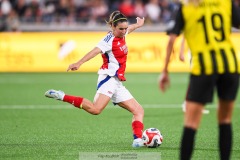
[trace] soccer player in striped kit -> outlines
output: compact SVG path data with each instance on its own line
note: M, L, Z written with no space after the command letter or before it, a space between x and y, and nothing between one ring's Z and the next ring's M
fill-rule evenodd
M46 92L45 96L49 98L53 98L61 101L70 103L76 107L84 110L91 114L96 115L100 114L107 105L111 99L113 103L127 110L133 114L132 122L132 126L134 141L133 139L132 147L139 147L144 146L142 139L142 132L144 127L143 123L144 111L141 105L137 101L125 87L122 82L126 81L125 74L128 50L126 43L125 37L136 29L144 25L144 18L137 17L135 24L128 25L128 21L127 17L118 11L114 11L109 18L108 25L111 27L112 31L108 32L106 36L89 52L77 62L69 65L67 71L74 71L78 70L81 66L83 64L96 56L100 53L104 62L98 72L99 75L97 83L97 91L94 98L93 102L87 99L82 97L69 95L64 93L64 92L51 89Z
M186 108L183 131L182 135L180 153L180 159L185 160L191 159L194 147L195 137L198 128L200 124L203 109L206 104L212 102L214 93L216 91L218 98L217 114L219 131L218 141L219 149L219 156L221 160L229 160L230 158L232 147L232 115L239 86L239 74L240 72L235 50L230 37L232 26L240 29L240 17L237 8L232 0L184 0L176 15L175 22L169 32L169 40L167 48L167 54L165 63L159 83L160 90L164 91L169 84L168 69L169 60L174 43L178 35L183 31L185 37L190 48L192 56L192 63L189 86L186 98Z
M184 50L185 44L185 40L184 35L181 42L179 57L180 60L184 62L185 61ZM191 65L192 58L191 54L190 49L188 52L188 56L190 63L190 67ZM183 112L186 112L186 101L184 101L182 105L182 108ZM204 114L209 114L210 111L206 109L203 109L202 112Z

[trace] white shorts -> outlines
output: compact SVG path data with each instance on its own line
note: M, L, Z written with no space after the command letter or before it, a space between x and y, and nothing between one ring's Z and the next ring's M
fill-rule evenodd
M129 91L124 87L122 83L118 78L114 76L112 77L108 75L99 75L97 85L97 93L100 93L105 95L111 98L112 102L115 103L119 103L133 98L133 97Z

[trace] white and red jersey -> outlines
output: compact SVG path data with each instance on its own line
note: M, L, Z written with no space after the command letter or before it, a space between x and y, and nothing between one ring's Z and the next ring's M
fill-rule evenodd
M126 79L124 75L125 73L126 65L128 50L125 40L125 37L122 38L116 37L111 33L113 32L109 32L97 45L97 47L101 49L102 53L103 64L100 69L99 68L98 74L106 74L110 76L116 76L121 81L125 81Z

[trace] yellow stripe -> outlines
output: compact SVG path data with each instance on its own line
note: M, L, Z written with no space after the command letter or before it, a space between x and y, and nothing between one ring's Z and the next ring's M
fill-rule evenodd
M226 52L227 59L229 67L229 72L232 73L236 72L235 64L234 59L232 55L232 53L230 49L229 48Z
M223 72L224 74L224 69L222 55L221 57L220 51L217 51L216 57L217 63L218 73L222 74Z
M210 53L203 54L203 64L205 68L205 74L209 75L213 73L213 66L211 58L210 51L208 52Z
M120 18L115 20L111 23L113 23L119 20L123 19L127 20L127 18Z

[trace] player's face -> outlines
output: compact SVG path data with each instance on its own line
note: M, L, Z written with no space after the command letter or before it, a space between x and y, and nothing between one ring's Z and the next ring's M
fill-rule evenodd
M113 27L113 32L114 36L119 37L124 37L125 33L126 34L128 26L128 22L122 22L118 23L116 27Z

